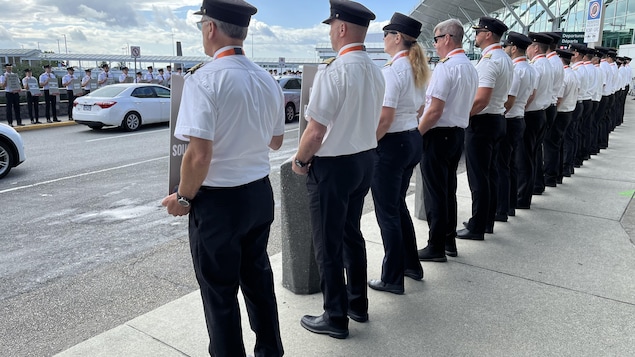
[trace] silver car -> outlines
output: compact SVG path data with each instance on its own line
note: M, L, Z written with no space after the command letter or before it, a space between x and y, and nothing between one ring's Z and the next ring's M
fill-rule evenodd
M20 135L15 129L5 124L0 123L0 178L5 177L10 172L12 168L17 166L24 162L25 158L24 144Z
M284 76L276 78L281 87L284 94L285 100L285 119L287 123L292 122L299 113L300 103L301 86L302 80L300 77L292 76Z

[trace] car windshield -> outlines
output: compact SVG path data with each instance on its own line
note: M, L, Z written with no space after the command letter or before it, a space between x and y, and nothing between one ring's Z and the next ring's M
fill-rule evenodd
M86 96L97 97L105 97L110 98L115 97L128 88L124 86L106 86L93 91L92 91Z

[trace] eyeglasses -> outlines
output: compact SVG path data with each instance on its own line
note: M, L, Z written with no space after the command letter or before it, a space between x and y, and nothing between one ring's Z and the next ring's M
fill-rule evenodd
M388 36L390 34L392 34L395 35L399 33L396 31L384 31L384 38Z
M439 39L440 39L446 36L446 35L450 35L448 36L453 37L453 35L451 34L445 34L436 36L433 37L434 43L437 43Z
M201 31L202 31L203 25L204 24L209 22L212 20L202 20L196 23L197 24L197 28Z

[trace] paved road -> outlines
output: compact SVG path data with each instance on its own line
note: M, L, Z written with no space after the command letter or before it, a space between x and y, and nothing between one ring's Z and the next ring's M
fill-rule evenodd
M126 133L116 129L93 131L82 125L22 132L27 152L27 161L0 182L0 290L0 349L4 356L42 356L52 354L197 289L192 271L186 234L187 219L169 217L159 203L167 191L167 166L168 130L165 125L147 127L136 133ZM279 166L294 153L297 142L298 122L287 124L284 145L280 150L271 153L272 171L271 178L277 201L279 196ZM270 255L280 252L280 229L274 226L269 247Z

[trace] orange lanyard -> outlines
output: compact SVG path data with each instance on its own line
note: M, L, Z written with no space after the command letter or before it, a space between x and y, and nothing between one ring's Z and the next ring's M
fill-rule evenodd
M513 60L513 64L514 64L525 61L525 62L527 61L526 57L519 57Z
M350 52L357 51L363 51L365 50L365 46L361 45L357 46L353 46L346 49L342 51L339 55L340 56L344 55Z
M484 53L483 52L483 56L487 55L490 52L494 50L501 49L502 49L502 46L498 45L497 45L495 46L494 46L490 48Z
M454 50L453 50L449 53L448 53L446 57L451 57L457 54L463 53L464 55L465 51L462 49L456 49Z
M242 48L237 48L232 48L224 51L220 53L216 56L216 59L221 59L219 58L235 55L244 55Z

